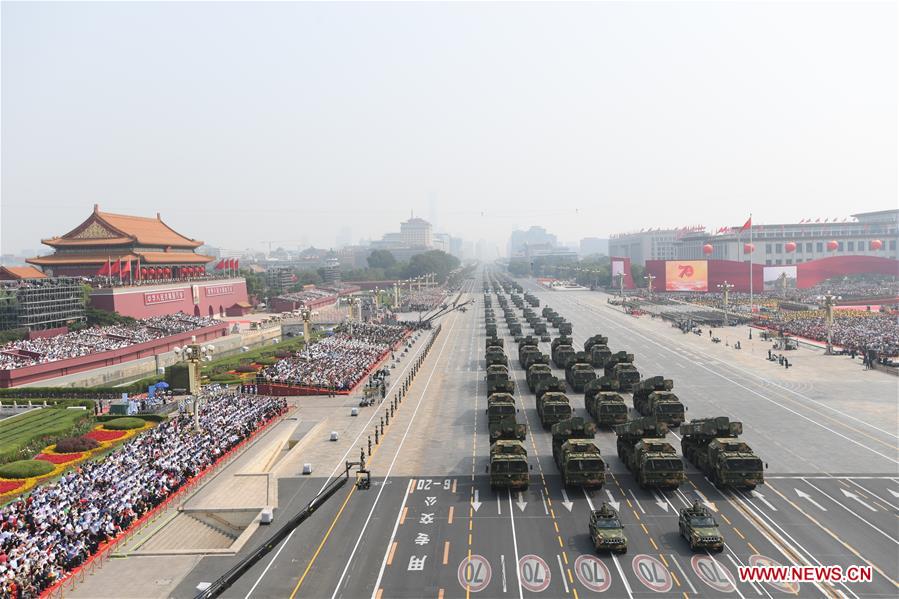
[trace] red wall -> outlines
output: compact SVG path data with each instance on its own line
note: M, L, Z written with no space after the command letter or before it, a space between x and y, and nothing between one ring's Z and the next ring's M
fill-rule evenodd
M136 318L144 318L181 312L192 315L209 316L225 315L225 310L239 302L248 302L246 283L243 278L234 278L195 282L163 284L153 284L149 283L139 286L104 288L94 290L91 295L91 304L97 308ZM193 287L198 287L198 302L194 304Z
M809 288L831 277L865 273L895 275L899 277L899 261L887 258L867 256L837 256L797 264L797 288ZM717 291L717 285L726 281L734 285L733 291L750 292L749 262L717 260L708 260L709 292ZM655 275L654 289L665 289L665 260L651 260L646 262L646 272ZM760 292L763 288L764 264L753 264L753 291Z
M611 262L617 261L624 261L624 288L629 290L636 288L631 273L631 262L630 258L624 257L614 257L610 257ZM620 284L616 277L612 276L612 287L617 289ZM654 284L654 288L658 289L657 284Z
M227 335L228 324L223 322L212 326L158 339L116 350L10 370L0 370L0 388L4 388L113 365L166 352L177 346L189 341L195 335L198 342L205 342Z

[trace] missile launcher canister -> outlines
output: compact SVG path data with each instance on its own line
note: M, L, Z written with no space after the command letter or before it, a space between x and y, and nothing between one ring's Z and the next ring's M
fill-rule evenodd
M565 384L560 380L554 376L552 376L537 382L535 390L537 400L546 392L554 392L563 393L566 391Z
M746 443L738 439L742 432L742 423L729 420L727 416L699 419L681 425L681 444L684 457L698 468L714 484L720 488L740 488L751 489L760 484L764 484L763 463Z
M566 335L571 335L573 331L573 328L571 323L567 321L559 322L558 328L560 333Z
M661 376L654 376L641 381L634 386L633 393L633 400L636 411L644 416L653 416L672 427L680 426L685 418L685 408L677 396L671 391L674 382Z
M485 342L485 348L495 347L504 348L504 339L493 336L488 336Z
M510 379L508 368L502 365L494 365L488 367L486 376L487 386L487 396L497 393L514 393L514 382Z
M622 396L617 391L617 381L604 376L590 382L585 388L585 406L587 411L596 421L599 425L612 427L627 422L627 407Z
M487 366L498 365L503 365L508 366L509 362L507 357L501 348L492 347L487 350L485 358Z
M566 371L566 379L576 393L584 392L587 384L596 379L596 374L592 366L588 360L585 352L577 352L573 361L570 361Z
M631 392L640 379L640 373L633 364L634 359L634 355L622 350L611 355L604 366L604 374L613 378L618 381L620 392Z
M568 365L574 362L576 354L573 348L570 344L556 344L552 349L552 360L556 367L564 369L568 367Z
M525 356L523 367L527 370L533 365L538 364L549 364L549 356L539 351L533 352L527 352Z
M593 346L598 345L608 346L608 338L600 334L592 336L585 341L584 346L584 351L589 355Z
M529 367L526 376L526 380L528 387L531 392L535 392L538 384L543 381L553 377L551 368L546 363L536 363Z
M669 443L663 440L668 428L666 424L651 417L645 417L616 426L618 456L632 472L641 488L652 488L675 489L685 480L684 466L674 447Z
M491 490L508 489L522 492L528 488L529 478L529 469L527 459L527 452L522 442L518 440L498 440L491 445L490 452L490 462L487 468L490 479Z
M592 441L595 435L596 427L594 423L579 417L572 417L552 425L553 452L555 463L562 473L563 481L566 486L577 486L591 488L599 488L604 484L606 466L601 457L599 448Z
M572 411L568 397L563 392L548 391L541 394L537 400L537 412L542 424L543 428L548 429L554 424L562 420L565 420L571 417Z

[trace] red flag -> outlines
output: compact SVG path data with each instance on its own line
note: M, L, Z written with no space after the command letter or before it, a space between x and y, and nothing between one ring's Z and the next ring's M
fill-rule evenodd
M119 260L115 260L117 261L112 262L112 264L108 274L111 275L115 275L119 274L121 264Z
M748 230L752 225L752 220L751 215L749 218L744 224L741 228L740 231L741 232Z
M239 259L234 259L234 269L237 270L239 269Z
M105 276L109 274L109 266L108 262L103 264L97 273L97 276Z
M131 262L129 261L122 261L120 268L120 273L123 275L127 274L131 272Z
M214 270L222 270L224 267L224 259L223 259L219 261L214 268Z

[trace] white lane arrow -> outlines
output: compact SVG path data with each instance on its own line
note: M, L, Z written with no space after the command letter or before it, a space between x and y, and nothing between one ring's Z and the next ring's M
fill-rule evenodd
M669 507L667 502L657 491L653 491L653 494L656 500L655 503L667 513Z
M773 511L777 511L776 507L774 506L768 501L765 498L761 493L754 489L751 492L752 496L758 499L766 505Z
M795 490L798 496L807 500L823 511L827 511L827 509L813 499L806 493L796 488Z
M516 504L522 512L523 512L527 504L527 502L523 500L523 493L519 491L518 494L518 500Z
M848 498L852 499L865 507L871 511L875 512L878 510L873 507L860 498L857 494L851 492L841 488L842 493Z
M562 495L564 500L562 504L570 513L573 506L573 502L569 498L565 489L562 489Z
M704 505L705 505L714 512L719 512L714 502L709 501L707 497L700 491L696 489L695 493L700 499Z
M479 500L479 492L476 488L474 491L474 499L472 503L471 504L473 508L476 512L482 504Z
M619 502L614 500L610 490L605 488L605 492L607 496L609 505L611 505L614 510L618 511L619 509L620 504Z
M894 497L895 498L899 498L899 492L894 491L891 489L887 489Z

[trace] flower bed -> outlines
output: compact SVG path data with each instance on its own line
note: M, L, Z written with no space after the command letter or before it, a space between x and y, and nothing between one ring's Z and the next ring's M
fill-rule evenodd
M84 435L101 443L118 440L128 435L128 431L120 431L106 430L99 427Z
M64 464L82 459L85 455L84 451L74 453L57 454L53 453L40 453L33 459L46 461L56 465Z

